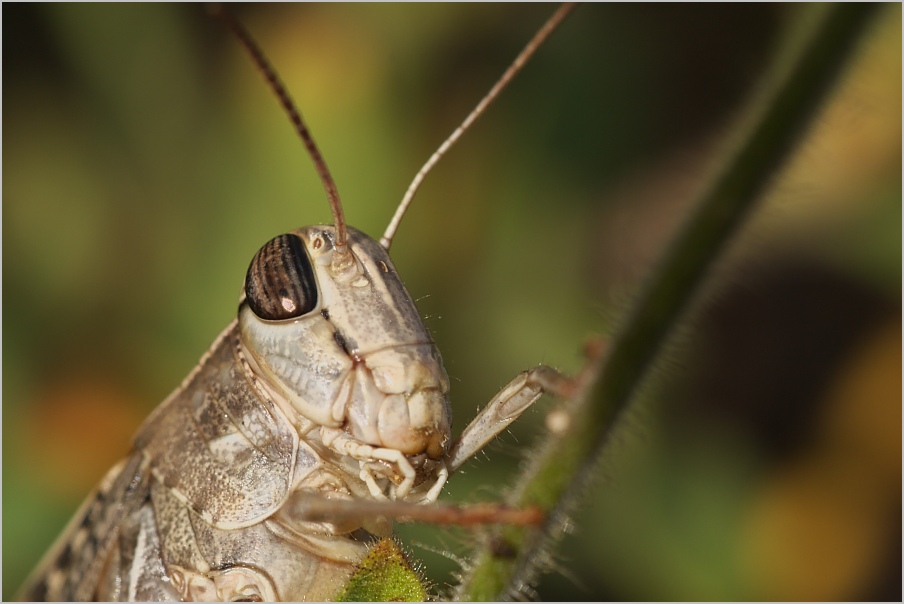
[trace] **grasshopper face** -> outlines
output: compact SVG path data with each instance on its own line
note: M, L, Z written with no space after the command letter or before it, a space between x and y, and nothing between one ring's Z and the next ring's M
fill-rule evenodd
M423 455L434 460L445 457L451 442L451 411L447 398L449 383L440 355L384 248L362 232L349 228L349 259L340 266L335 265L334 226L306 227L271 240L256 255L249 268L244 295L240 300L239 318L241 339L275 391L275 399L284 401L287 415L321 426L341 429L352 439L371 446L395 450L413 458Z

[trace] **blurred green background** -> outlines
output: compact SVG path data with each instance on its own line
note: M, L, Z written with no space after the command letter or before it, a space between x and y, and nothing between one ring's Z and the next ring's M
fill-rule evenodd
M885 7L817 126L723 263L607 453L607 459L538 593L543 599L832 600L901 598L901 7ZM293 129L237 42L198 5L19 5L3 4L3 596L8 599L103 473L129 449L129 439L144 416L179 383L234 314L245 269L259 245L278 233L331 219L322 189ZM795 5L588 5L579 7L508 90L428 178L394 243L393 257L441 349L450 375L457 430L516 372L542 361L572 372L581 366L580 345L589 335L611 333L702 187L725 158L725 148L780 44L794 40L805 7ZM418 168L496 79L553 8L548 5L291 5L236 6L236 12L266 52L306 117L338 184L350 223L378 237ZM498 499L541 429L547 401L449 482L447 500ZM466 552L469 534L440 527L402 527L405 541L441 590L457 564L433 551Z

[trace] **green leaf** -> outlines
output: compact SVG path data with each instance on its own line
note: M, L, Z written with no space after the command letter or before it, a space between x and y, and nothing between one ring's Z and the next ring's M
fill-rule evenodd
M412 565L398 544L391 538L383 538L374 544L336 599L338 601L354 602L373 601L406 601L411 602L426 601L427 589L419 572Z

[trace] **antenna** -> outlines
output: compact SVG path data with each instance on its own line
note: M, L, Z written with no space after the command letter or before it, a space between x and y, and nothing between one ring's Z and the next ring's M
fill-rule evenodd
M219 4L215 3L210 6L211 14L223 20L241 42L264 77L271 89L275 93L304 144L311 158L323 184L332 211L336 234L334 245L334 259L344 262L347 251L347 231L344 214L336 185L324 160L314 140L281 80L247 30Z
M568 15L574 7L576 3L563 3L545 23L519 54L501 77L465 119L432 155L414 177L380 241L381 246L388 251L402 218L405 214L414 196L428 173L496 98L549 36Z

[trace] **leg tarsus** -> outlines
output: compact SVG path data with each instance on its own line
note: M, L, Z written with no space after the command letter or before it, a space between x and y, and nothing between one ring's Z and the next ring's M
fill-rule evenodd
M519 374L508 384L485 406L465 429L450 451L447 466L452 473L501 432L527 409L545 392L562 396L569 396L574 390L573 380L550 367L542 365Z
M546 365L541 365L519 374L494 397L464 430L450 451L447 466L450 473L456 471L464 462L475 454L500 433L538 399L545 392L561 398L572 399L584 388L596 369L599 361L605 352L604 342L599 338L593 338L586 343L584 352L586 359L585 365L575 378L569 377Z

